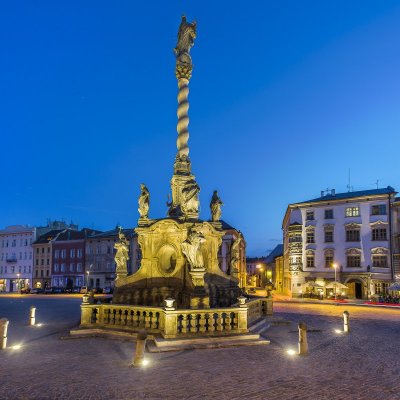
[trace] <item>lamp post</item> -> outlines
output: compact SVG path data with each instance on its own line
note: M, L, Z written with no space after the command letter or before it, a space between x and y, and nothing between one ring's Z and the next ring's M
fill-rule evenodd
M337 299L337 267L338 267L336 263L335 263L332 265L334 269L335 285L334 290L335 298L335 302Z
M17 285L19 292L21 292L20 283L20 273L17 273Z
M86 284L88 290L89 288L89 277L90 271L88 271L90 270L86 271L87 277L87 281Z

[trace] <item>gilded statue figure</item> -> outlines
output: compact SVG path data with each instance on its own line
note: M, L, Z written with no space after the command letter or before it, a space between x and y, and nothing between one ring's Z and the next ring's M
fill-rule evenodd
M231 247L231 260L230 275L235 278L237 278L239 270L238 265L239 267L240 257L240 245L243 239L241 233L238 234L240 235L236 238Z
M177 44L174 51L178 59L183 62L191 62L191 59L189 55L190 49L194 44L194 40L196 37L196 20L191 23L187 22L186 18L183 14L182 18L181 23L179 27Z
M182 200L181 207L184 214L193 213L198 213L199 207L199 201L198 197L200 190L199 186L195 180L189 180L186 184L182 191Z
M213 222L217 222L220 220L222 212L221 208L223 204L223 203L219 197L218 194L217 190L214 190L210 205L212 220Z
M141 194L140 194L138 202L139 206L138 210L140 215L140 218L144 219L148 219L149 206L150 200L150 194L147 188L144 184L141 184Z
M114 248L116 251L114 258L116 265L116 275L117 279L122 276L127 276L127 262L129 259L129 240L125 236L121 227L119 227L119 231L118 236L119 238L117 242L115 243Z
M181 246L182 251L189 263L192 270L200 269L204 269L204 263L203 256L201 250L201 246L206 240L202 232L192 228L189 234L187 240L182 243Z

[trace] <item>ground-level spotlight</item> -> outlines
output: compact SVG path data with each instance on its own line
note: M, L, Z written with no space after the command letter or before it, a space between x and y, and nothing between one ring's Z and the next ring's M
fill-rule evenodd
M22 348L22 344L17 344L10 347L10 348L14 350L18 350Z
M144 359L142 362L142 366L146 366L149 365L149 360L148 359Z
M41 323L39 323L34 326L40 327L44 325Z
M339 329L335 329L335 331L334 329L335 333L340 334L343 332Z
M297 354L297 352L293 349L290 349L286 350L286 353L291 356L293 356Z

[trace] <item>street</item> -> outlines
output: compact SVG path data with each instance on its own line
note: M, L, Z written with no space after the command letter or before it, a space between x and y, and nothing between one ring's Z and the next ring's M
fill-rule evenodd
M8 349L0 352L0 376L1 398L8 399L28 398L33 399L134 399L138 398L157 399L243 399L378 399L400 399L400 366L398 355L400 344L400 310L355 306L275 303L275 315L294 322L289 325L271 326L264 335L271 340L271 345L147 354L149 366L138 369L129 367L134 353L134 343L100 338L59 340L78 324L80 299L75 297L31 296L0 296L0 316L10 319L9 345L22 344L21 350ZM290 348L297 349L297 324L301 320L308 325L309 356L289 356L286 351ZM37 323L43 323L41 327L27 327L30 304L37 306ZM345 309L350 312L350 334L335 333L343 328L342 314Z

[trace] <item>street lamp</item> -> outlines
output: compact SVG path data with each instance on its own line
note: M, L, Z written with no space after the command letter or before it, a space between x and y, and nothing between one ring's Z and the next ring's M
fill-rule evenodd
M17 286L19 291L21 291L20 282L20 273L17 273Z
M90 271L88 271L90 270L86 271L87 276L87 280L86 285L89 290L89 277Z
M337 269L338 265L335 263L334 262L332 266L334 269L335 283L334 292L335 296L335 300L337 300L337 276L336 272L337 274Z

